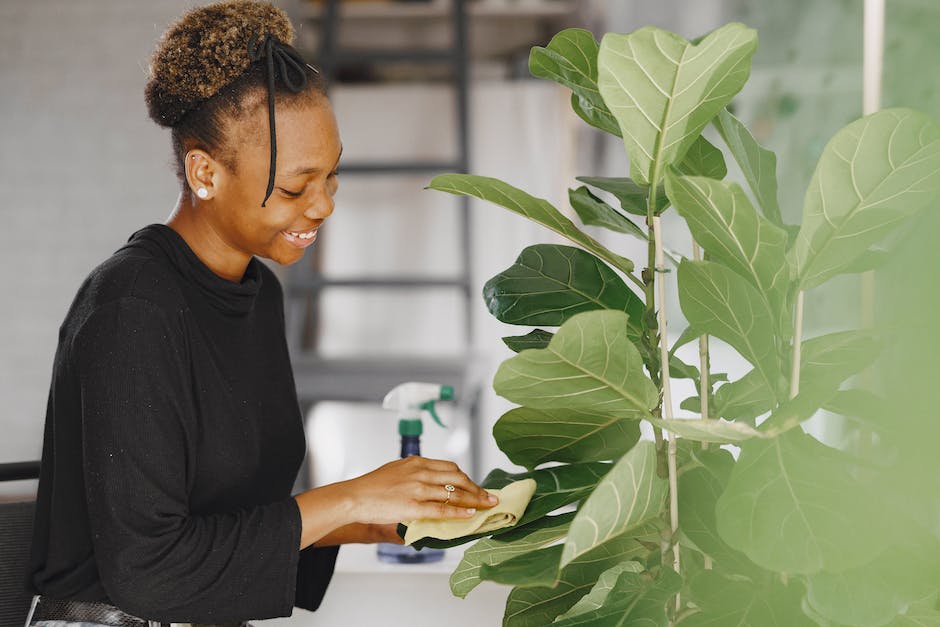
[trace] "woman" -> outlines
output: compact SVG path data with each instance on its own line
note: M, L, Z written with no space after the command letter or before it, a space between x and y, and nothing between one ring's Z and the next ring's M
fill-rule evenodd
M292 50L293 29L283 12L266 3L240 0L201 7L186 14L164 34L153 57L146 97L152 119L170 129L182 193L167 223L144 227L84 281L61 328L47 410L29 585L35 596L31 624L55 621L144 626L147 622L233 623L292 614L293 606L316 610L325 594L340 543L400 541L395 523L416 518L465 518L496 503L451 462L414 457L393 461L364 476L289 496L306 447L284 334L282 291L276 278L256 257L287 264L298 261L332 211L341 149L337 126L318 73Z

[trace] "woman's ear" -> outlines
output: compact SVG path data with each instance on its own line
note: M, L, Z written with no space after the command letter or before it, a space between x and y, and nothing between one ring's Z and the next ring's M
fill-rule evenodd
M218 172L219 166L208 153L199 149L194 149L187 152L185 159L185 171L187 180L192 196L201 200L208 200L214 197L217 191Z

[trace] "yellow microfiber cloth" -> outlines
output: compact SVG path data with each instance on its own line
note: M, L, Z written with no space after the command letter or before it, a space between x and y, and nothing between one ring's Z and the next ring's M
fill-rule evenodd
M407 527L404 544L409 545L420 539L427 537L447 540L496 530L516 524L525 511L536 489L536 482L532 479L525 479L512 483L501 489L486 490L499 498L499 504L489 509L478 509L472 518L443 520L433 519L421 519L406 523Z

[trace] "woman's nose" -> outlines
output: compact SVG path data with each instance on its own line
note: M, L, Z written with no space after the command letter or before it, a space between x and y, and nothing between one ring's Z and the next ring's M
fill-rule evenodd
M305 216L311 219L324 219L328 217L333 213L334 207L334 200L330 195L324 194L317 198L314 203L311 204L304 213Z

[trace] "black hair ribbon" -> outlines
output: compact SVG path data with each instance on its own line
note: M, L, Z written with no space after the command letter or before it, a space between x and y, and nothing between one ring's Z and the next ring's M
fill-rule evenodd
M305 67L318 71L305 62L296 50L284 44L270 33L259 43L257 35L252 36L248 45L249 57L253 62L265 58L268 93L268 110L270 141L270 157L269 178L264 199L261 206L264 207L273 190L276 166L275 89L276 76L280 76L282 82L292 93L300 93L307 85L308 80Z

